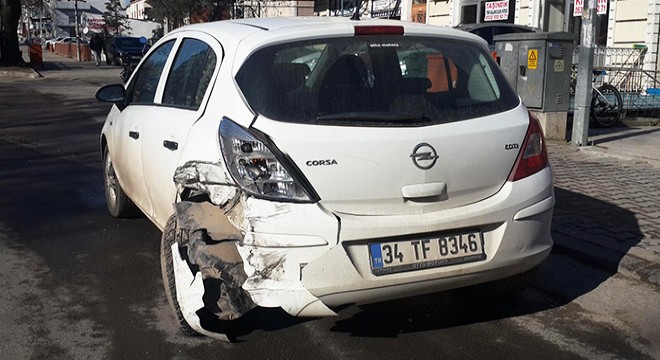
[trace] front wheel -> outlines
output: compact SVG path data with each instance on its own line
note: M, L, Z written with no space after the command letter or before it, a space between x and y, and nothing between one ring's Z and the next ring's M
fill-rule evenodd
M126 218L135 216L139 214L138 208L124 192L117 178L111 156L107 149L104 151L104 189L108 212L115 218Z
M623 103L621 94L615 87L609 84L605 84L592 92L591 111L591 115L597 126L602 127L610 127L616 124L621 119L623 111Z

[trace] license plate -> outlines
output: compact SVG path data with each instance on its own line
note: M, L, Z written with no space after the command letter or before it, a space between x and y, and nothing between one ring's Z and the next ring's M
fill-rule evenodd
M461 233L422 239L417 239L369 244L371 270L374 275L382 275L392 273L446 266L478 261L486 259L483 243L483 234L479 231L470 231Z

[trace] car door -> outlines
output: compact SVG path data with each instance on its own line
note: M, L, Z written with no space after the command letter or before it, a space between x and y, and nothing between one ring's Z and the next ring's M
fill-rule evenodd
M150 217L162 227L173 212L173 204L176 198L176 187L172 179L187 141L191 127L202 115L222 57L222 49L216 40L208 35L189 31L178 35L180 40L165 83L159 107L155 108L148 117L150 131L144 135L142 146L142 164L144 179L148 186L149 195L152 206Z
M145 121L155 106L154 100L157 88L161 79L161 75L175 41L170 41L163 44L151 54L137 70L127 88L127 105L117 116L113 122L113 140L110 152L116 173L123 190L144 212L151 208L142 172L142 143L145 126Z

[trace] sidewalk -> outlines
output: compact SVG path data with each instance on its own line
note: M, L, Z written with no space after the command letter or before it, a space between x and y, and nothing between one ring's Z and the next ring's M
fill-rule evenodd
M25 67L0 68L0 80L8 80L15 79L21 81L25 79L51 78L58 79L64 79L68 77L72 77L94 81L95 78L101 78L108 77L107 81L104 79L99 83L120 82L119 74L123 68L118 66L102 64L96 68L94 61L81 61L63 56L58 55L46 49L42 49L42 56L43 66L35 68ZM24 61L29 65L29 47L21 44L20 49L22 53Z
M565 251L591 262L595 262L611 270L660 286L660 127L623 127L608 129L594 129L590 131L589 146L578 148L571 145L551 143L548 149L555 176L555 192L557 198L553 220L553 237L557 251Z
M635 127L631 126L611 129L590 129L589 146L578 148L568 144L550 143L548 149L555 176L555 192L557 198L553 221L553 234L556 252L567 252L593 263L597 263L614 272L618 272L660 286L660 126ZM31 90L46 93L92 93L100 85L119 82L120 67L102 64L99 68L92 62L81 62L43 51L44 68L39 70L45 79L24 79L12 78L8 81L19 81ZM7 77L0 71L0 81L7 81ZM81 89L81 83L89 89Z

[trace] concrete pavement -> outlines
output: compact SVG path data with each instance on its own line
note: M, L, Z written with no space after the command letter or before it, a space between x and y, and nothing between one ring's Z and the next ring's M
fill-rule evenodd
M609 269L660 286L660 127L650 126L628 126L610 129L590 129L589 146L579 148L563 143L550 142L548 148L555 176L555 191L557 198L553 223L553 237L556 243L555 252L568 252ZM44 67L38 70L42 78L31 79L32 70L26 69L0 69L0 81L24 81L26 86L43 93L62 91L58 86L74 86L70 80L90 86L99 86L110 82L118 83L121 67L103 65L97 67L91 62L80 62L43 51Z
M555 178L555 191L557 198L553 223L553 237L558 251L566 251L614 271L660 286L660 127L624 127L590 130L589 146L578 148L570 144L550 143L548 147Z

